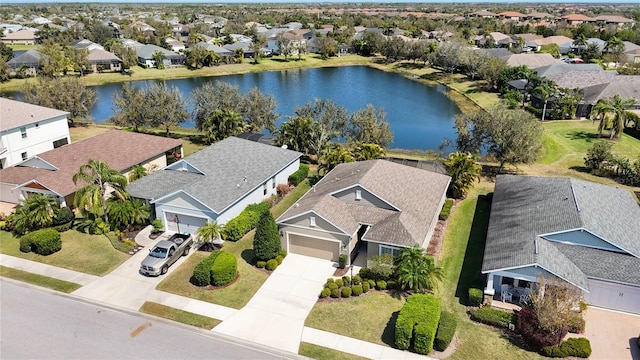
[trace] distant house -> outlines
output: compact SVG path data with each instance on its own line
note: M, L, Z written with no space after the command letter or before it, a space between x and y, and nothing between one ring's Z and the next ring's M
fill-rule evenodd
M470 17L491 18L496 18L498 15L492 12L486 10L483 10L479 11L473 12L467 15Z
M635 20L627 18L622 16L614 15L601 15L592 19L597 23L603 25L613 25L619 28L627 27L631 27L635 24Z
M128 189L131 196L147 200L151 205L156 218L162 220L166 231L195 233L198 228L211 221L216 221L223 225L236 216L250 204L257 203L276 194L278 185L288 183L288 177L299 168L300 153L235 137L229 137L130 184Z
M42 55L38 50L31 49L18 56L13 58L6 63L11 70L11 75L15 76L16 74L20 73L24 76L35 76L37 72L41 67L41 63Z
M517 22L524 19L527 15L520 13L516 11L506 11L497 14L497 17L504 20L516 21Z
M91 67L94 73L99 72L107 71L112 72L118 72L122 71L122 60L113 53L109 52L105 50L97 49L93 49L88 54L88 60Z
M622 311L640 314L640 209L632 193L627 190L576 179L566 178L497 175L487 233L482 270L487 279L485 293L491 295L500 294L503 287L535 288L538 276L558 278L582 290L586 302L591 305Z
M306 41L303 37L292 32L285 32L270 36L267 40L267 47L272 53L279 54L281 53L280 42L281 37L288 41L288 46L291 50L289 55L297 55L300 46L306 46Z
M253 58L255 52L252 43L240 41L232 44L227 44L223 46L223 48L233 53L234 57L241 52L243 58Z
M570 26L577 26L583 23L593 22L595 20L594 19L585 15L581 14L569 14L557 18L558 22L563 22Z
M0 169L12 166L36 155L70 143L70 138L67 117L68 113L54 109L8 99L0 97Z
M6 35L2 37L1 41L6 44L25 45L34 45L38 37L37 37L33 31L24 29Z
M210 51L219 56L224 62L228 62L230 60L229 59L233 58L234 54L232 51L216 45L204 42L200 42L196 44L193 46L197 47Z
M185 43L181 41L177 40L173 38L168 38L164 40L166 41L166 43L170 46L172 51L177 52L181 52L185 50L186 48Z
M142 46L142 47L135 48L139 63L147 67L154 67L156 66L154 58L154 54L158 52L162 54L162 63L167 67L179 65L184 65L185 56L169 50L163 48L155 45L148 44Z
M182 140L173 139L119 130L112 130L105 133L45 152L32 156L17 165L0 170L0 201L11 203L16 203L34 193L50 194L56 197L61 204L71 206L76 191L83 186L83 183L74 184L72 180L73 174L78 172L81 165L85 164L91 159L104 161L112 168L127 176L134 165L141 165L149 170L166 166L168 161L168 155L176 154L182 155Z
M558 64L565 64L560 60L555 58L550 54L528 54L522 53L520 54L513 54L503 57L507 61L507 65L512 67L519 66L523 65L533 69L534 68L551 65Z
M87 51L96 50L104 50L104 47L101 45L93 42L87 39L80 39L74 41L70 43L70 47L71 46L76 49L86 49Z

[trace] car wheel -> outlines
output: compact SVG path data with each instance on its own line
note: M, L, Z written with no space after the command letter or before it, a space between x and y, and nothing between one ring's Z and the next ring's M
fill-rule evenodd
M191 247L187 247L187 249L186 247L182 255L183 256L187 256L189 254L190 248Z
M161 273L162 275L166 274L168 270L168 266L166 265L161 268Z

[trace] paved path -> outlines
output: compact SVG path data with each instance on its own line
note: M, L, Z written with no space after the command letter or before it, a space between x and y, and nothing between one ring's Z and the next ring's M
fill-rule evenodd
M24 259L3 254L0 254L0 264L4 266L50 277L82 285L86 285L100 279L100 277L62 268Z

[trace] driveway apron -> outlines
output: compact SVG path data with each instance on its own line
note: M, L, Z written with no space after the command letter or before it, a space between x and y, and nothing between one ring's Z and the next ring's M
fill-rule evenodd
M332 276L335 270L332 262L294 254L289 254L265 282L252 298L247 305L218 325L212 331L240 338L297 354L302 335L305 319L317 301L319 293L327 278Z

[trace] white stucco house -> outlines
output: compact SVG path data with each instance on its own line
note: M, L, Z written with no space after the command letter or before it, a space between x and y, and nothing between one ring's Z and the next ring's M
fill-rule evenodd
M162 220L166 231L195 233L198 228L212 221L224 224L241 213L249 204L258 203L276 194L277 184L286 184L290 175L299 169L301 153L234 137L229 137L134 182L129 185L128 190L133 197L144 199L150 203L155 218Z
M631 192L620 188L569 178L497 175L485 247L482 272L486 277L485 295L500 295L502 287L534 288L538 276L556 277L582 290L585 302L591 305L616 310L640 314L640 207Z
M70 143L70 137L67 118L68 112L62 111L4 98L0 98L0 169L12 166L30 157Z

